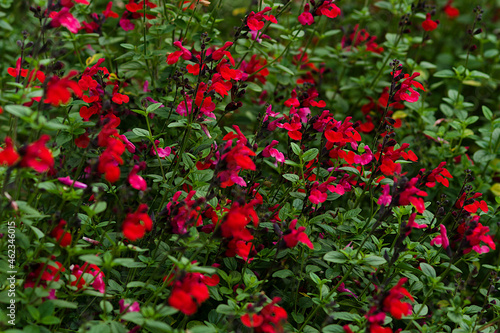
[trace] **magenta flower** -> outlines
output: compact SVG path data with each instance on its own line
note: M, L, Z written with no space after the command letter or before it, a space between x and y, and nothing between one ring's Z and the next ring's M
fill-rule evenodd
M278 162L284 163L285 161L284 154L280 152L275 148L272 147L276 146L279 142L277 140L273 140L270 145L267 146L262 152L262 156L265 157L273 157L277 160L275 161Z
M83 189L87 188L87 185L81 182L76 181L72 180L69 176L65 177L59 177L58 180L63 184L68 186L72 186L76 188Z
M81 29L81 25L79 21L70 13L68 8L64 7L59 12L55 12L55 11L50 13L51 19L52 17L51 26L56 28L62 26L66 27L70 32L75 34Z
M312 189L310 196L309 195L309 199L313 204L317 204L325 202L327 198L327 193L323 193L320 191L316 189L314 189L313 191Z
M304 7L304 12L299 15L298 20L302 25L311 25L313 22L314 24L314 19L311 13L309 12L310 6L311 5L307 4Z
M378 206L379 205L389 206L392 200L392 196L388 193L390 193L390 186L388 185L382 185L383 192L382 196L380 196L377 202Z
M147 184L143 177L137 174L141 169L144 169L139 165L134 165L134 166L128 177L128 180L130 184L133 188L141 191L145 191L147 188Z
M120 309L120 313L137 312L141 311L140 310L140 306L138 302L137 301L132 304L127 303L126 304L124 299L121 299L119 302Z
M435 238L431 240L430 244L431 246L436 245L442 245L444 249L447 249L449 246L449 240L447 236L447 231L444 225L441 224L440 227L440 235L436 236Z

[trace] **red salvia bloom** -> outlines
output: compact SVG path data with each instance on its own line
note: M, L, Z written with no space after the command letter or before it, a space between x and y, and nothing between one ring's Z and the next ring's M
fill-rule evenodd
M134 241L143 237L144 237L146 231L150 231L153 227L153 223L151 219L147 213L148 208L147 204L141 204L134 213L128 213L122 226L124 237L132 241Z
M3 148L0 152L0 165L4 165L11 166L15 164L19 159L19 154L15 151L12 140L10 137L6 137L5 140L5 148Z
M112 7L113 3L112 1L109 1L105 11L102 12L106 18L112 17L113 18L118 18L119 16L118 14L112 11Z
M331 0L328 0L323 2L321 6L316 10L316 14L318 15L322 15L326 16L330 18L334 18L341 14L341 10L334 4L333 4Z
M71 244L72 240L72 236L70 232L64 230L64 226L65 227L67 223L65 220L61 220L54 230L52 230L51 235L51 236L55 238L60 246L65 247L69 246Z
M266 7L261 11L257 13L256 13L252 11L248 16L246 21L248 28L252 31L257 31L263 28L265 24L263 21L264 19L268 21L270 21L274 23L278 23L277 22L276 18L272 15L268 15L264 14L272 10L272 8L270 7Z
M444 7L443 9L448 18L453 19L459 16L460 15L460 11L455 7L452 6L453 0L448 0L448 1Z
M423 29L426 31L432 31L436 29L439 23L439 21L433 21L431 18L431 14L429 13L426 14L426 19L422 24Z
M51 139L48 135L42 135L40 139L32 144L28 145L22 154L22 158L20 164L21 167L29 167L40 173L47 171L54 166L54 160L51 151L45 147L46 143Z
M290 224L289 229L284 233L283 238L288 248L292 248L296 246L300 242L304 244L311 249L315 249L313 245L306 233L304 232L306 228L304 226L300 226L297 230L296 227L297 221L295 218Z
M68 103L71 97L71 90L77 97L82 97L82 90L78 84L74 81L70 80L71 77L76 75L78 73L75 71L71 71L68 75L63 78L59 78L58 76L52 76L49 81L47 86L46 97L43 103L50 103L54 106L59 106L59 105Z
M286 322L287 318L287 314L285 310L275 304L282 300L278 297L274 297L272 302L263 307L259 313L247 313L240 317L243 324L248 327L253 328L255 333L280 333L284 332L283 326ZM255 306L249 303L248 308L251 312Z
M496 250L496 245L490 235L485 235L490 231L489 227L485 226L478 222L480 216L474 216L468 224L465 222L460 225L457 229L459 236L459 241L462 241L465 235L466 246L462 253L467 254L473 250L479 254L486 253L492 250ZM481 241L487 244L485 245L481 245Z
M24 284L24 288L34 288L40 286L47 287L47 282L54 281L56 282L60 280L60 273L65 271L65 269L60 262L54 262L55 266L49 263L47 264L38 264L37 269L29 273L26 279ZM39 281L37 285L35 285L36 281Z
M414 87L425 91L424 87L418 82L414 81L414 77L415 78L421 74L416 72L409 76L409 74L405 74L405 79L401 84L400 89L396 92L394 96L394 100L398 102L403 100L413 103L419 100L420 94L412 88Z
M169 305L179 310L187 315L192 315L197 312L198 307L210 297L207 285L210 286L214 286L218 284L219 280L218 276L207 277L199 273L187 273L182 279L175 282L172 292L168 300Z
M413 301L413 297L409 293L402 285L407 281L407 278L401 278L397 284L390 291L388 296L384 299L383 304L384 311L388 312L397 319L401 319L403 315L410 315L412 311L412 307L409 303L401 302L401 299L405 296L409 298Z

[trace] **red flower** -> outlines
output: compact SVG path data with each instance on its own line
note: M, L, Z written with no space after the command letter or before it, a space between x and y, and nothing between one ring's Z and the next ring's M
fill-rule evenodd
M47 86L46 97L43 103L50 103L54 106L59 106L59 105L68 103L71 97L71 91L80 98L82 95L82 90L79 85L75 82L69 79L78 73L75 71L71 71L67 76L63 78L59 78L58 76L52 76Z
M263 28L265 24L263 21L264 19L268 21L270 21L274 23L278 23L277 22L276 18L272 15L265 15L265 13L270 11L273 9L270 7L266 7L261 11L257 13L256 13L252 11L248 16L246 21L248 28L252 31L257 31Z
M292 248L296 246L300 242L304 244L311 249L315 249L312 243L307 235L304 231L306 229L303 225L296 229L297 220L295 218L290 224L289 229L284 233L283 238L288 248Z
M52 281L56 282L60 280L60 273L65 271L65 269L60 262L54 262L55 266L51 264L39 264L36 270L30 272L26 278L24 285L24 288L32 288L37 287L41 285L47 288L47 282ZM34 284L38 281L38 284Z
M478 209L481 209L484 213L488 212L488 207L487 203L483 200L480 201L482 202L475 201L471 204L467 205L463 207L464 209L465 210L470 213L476 213Z
M328 0L323 2L321 6L316 10L316 14L318 15L322 15L326 16L330 18L334 18L341 14L341 10L334 4L333 4L331 0Z
M425 91L424 87L419 82L413 81L415 77L419 76L421 74L416 72L409 77L409 74L405 74L405 81L401 82L401 86L399 90L395 93L394 98L395 101L399 101L403 100L412 103L418 101L420 94L412 88L412 86ZM409 91L412 94L408 94Z
M7 166L11 166L15 164L18 160L19 159L19 155L14 149L13 143L11 138L6 136L5 141L6 145L4 146L6 147L1 150L0 151L0 165L2 165L6 164Z
M65 220L61 220L54 230L52 230L51 235L51 236L55 238L60 246L65 247L69 246L71 244L72 240L72 236L70 232L64 230L64 226L67 224Z
M51 139L48 135L42 135L39 140L27 146L22 157L20 164L21 167L29 167L40 173L48 171L52 167L54 166L54 160L51 151L45 147L46 143Z
M448 1L444 7L443 9L448 18L453 19L459 16L460 15L460 11L456 8L452 6L453 0L448 0Z
M113 3L114 2L110 1L107 6L105 11L102 12L106 18L112 17L113 18L118 18L119 16L119 15L111 10Z
M124 237L132 241L134 241L143 237L144 237L146 231L150 231L152 229L153 223L151 219L147 213L148 207L146 204L142 204L137 208L136 212L127 214L122 226Z
M384 299L383 303L384 311L389 312L397 319L401 319L403 315L410 315L412 311L412 307L409 303L401 302L401 299L405 296L409 298L413 301L413 298L406 289L402 286L407 280L407 278L401 278L397 284L390 291L388 296Z
M489 227L485 226L478 222L480 216L474 216L469 223L470 224L463 223L458 227L457 231L460 236L458 241L461 241L465 235L467 246L463 251L465 255L473 250L479 254L486 253L490 251L490 249L494 250L496 249L496 245L490 235L485 234L490 231ZM481 241L488 245L480 245Z
M75 139L75 145L80 148L85 148L89 145L90 141L90 139L88 135L88 133L84 133Z
M284 332L283 325L287 319L287 314L285 310L275 304L282 300L278 297L275 297L272 302L268 304L258 313L249 313L245 314L240 318L243 324L248 327L254 328L254 332L259 333L279 333ZM249 304L247 308L252 311L255 305Z
M193 315L197 310L199 305L204 302L210 297L207 285L214 286L218 284L219 280L218 276L213 276L210 278L205 276L200 273L187 273L185 277L175 282L172 292L168 300L169 305L179 310L187 315Z
M112 101L118 104L127 103L129 102L129 97L127 95L118 93L114 93L112 97Z
M431 14L429 13L426 14L426 19L422 24L423 29L426 31L432 31L436 29L439 23L439 21L433 21L431 18Z

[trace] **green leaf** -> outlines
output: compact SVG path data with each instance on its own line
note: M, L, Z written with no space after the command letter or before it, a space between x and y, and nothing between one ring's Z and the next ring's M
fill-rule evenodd
M52 325L60 323L60 321L59 317L54 316L50 315L52 316L48 316L41 319L41 323L47 325Z
M102 258L99 257L95 255L89 254L87 255L83 255L79 256L79 259L90 264L94 264L99 266L103 264Z
M143 315L139 312L129 312L120 317L123 320L128 321L133 323L137 325L141 325L141 327L144 323L144 319Z
M318 155L319 151L317 148L313 148L311 149L310 149L303 154L303 158L302 156L304 162L308 162L314 159Z
M436 272L434 268L430 265L426 263L421 263L420 266L421 270L424 274L425 275L429 277L435 278L436 276Z
M283 279L292 276L294 276L294 274L291 270L285 269L284 270L280 270L275 272L272 276L275 277L281 278Z
M135 50L135 46L132 44L125 43L121 43L120 46L126 49L133 50Z
M292 151L298 156L300 156L302 153L301 148L296 143L292 142L291 145Z
M355 321L356 321L360 320L361 316L360 315L347 312L334 312L332 315L335 320Z
M146 113L151 113L155 111L156 110L161 107L162 103L155 103L150 105L149 105L146 110Z
M282 177L292 182L297 182L301 179L300 178L298 175L294 174L283 174Z
M7 105L4 110L11 114L18 117L28 117L31 115L32 111L31 109L25 106L19 105Z
M78 304L74 302L70 302L63 300L59 299L55 299L50 301L56 306L54 307L73 309L77 309Z
M325 260L330 262L337 263L341 264L347 262L347 260L348 258L343 254L337 251L333 251L326 253L323 258Z
M274 67L276 67L276 68L281 70L293 76L295 76L295 73L290 69L280 64L275 64Z
M483 105L482 108L483 115L489 120L491 120L492 119L493 113L487 106Z
M374 255L372 255L368 257L363 259L363 262L371 266L378 266L382 265L386 263L386 260L382 257Z
M335 324L331 324L331 325L326 326L320 331L323 333L345 333L345 331L343 327L339 325Z
M434 77L443 78L452 78L456 76L455 72L451 70L446 69L444 70L439 71L434 74Z
M135 128L131 131L139 137L145 137L149 138L149 131L141 128Z

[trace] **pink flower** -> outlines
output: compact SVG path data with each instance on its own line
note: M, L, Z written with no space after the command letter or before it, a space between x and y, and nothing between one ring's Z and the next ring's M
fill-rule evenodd
M138 302L134 302L133 304L125 303L125 300L123 299L122 298L119 302L120 309L120 313L137 312L141 311L140 310L140 306Z
M449 240L447 236L447 231L444 225L441 224L440 227L440 235L436 236L435 238L431 240L430 245L432 246L436 244L437 245L442 245L444 249L447 249L449 245Z
M58 180L65 185L70 186L72 186L76 188L83 189L87 188L87 185L83 183L77 181L73 181L69 176L65 177L59 177Z
M311 13L309 12L310 6L311 5L307 4L304 7L304 11L303 13L299 15L298 20L302 25L311 25L313 22L314 24L314 19Z
M142 191L145 191L147 188L147 184L143 177L142 177L137 174L139 171L144 169L144 167L141 168L141 165L134 165L134 166L128 177L129 184L135 189Z
M279 143L277 140L273 140L270 145L265 148L262 152L262 156L265 157L275 157L277 163L278 162L284 163L285 161L284 154L280 152L275 148L272 148Z
M427 227L427 225L425 224L419 224L415 222L416 214L417 213L412 213L414 214L411 214L407 225L408 231L406 232L406 236L408 236L413 228L422 229Z
M377 202L378 206L379 205L389 206L392 200L392 196L388 193L390 193L390 186L388 185L382 185L383 192L382 196L380 196L378 201Z
M60 27L61 25L67 28L70 32L75 34L81 29L81 25L79 21L70 13L68 8L64 7L58 12L50 12L50 16L52 19L51 23L52 27Z
M313 204L317 204L325 202L327 198L327 193L323 193L320 191L316 189L314 189L313 191L312 189L310 196L309 195L309 199Z
M119 22L120 27L125 31L129 31L134 30L135 26L128 18L127 20L127 12L124 12Z

